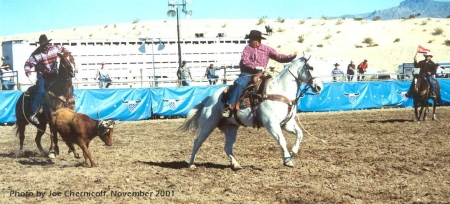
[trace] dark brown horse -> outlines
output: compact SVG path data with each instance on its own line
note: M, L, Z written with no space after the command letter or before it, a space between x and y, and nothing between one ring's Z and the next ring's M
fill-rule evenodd
M29 117L31 116L31 104L37 88L36 85L29 87L20 97L16 104L15 112L16 116L16 122L15 127L16 131L16 135L19 135L20 142L19 151L23 151L23 145L25 137L25 126L32 123L37 129L35 140L37 147L41 153L45 153L41 145L41 139L46 130L47 122L51 121L51 115L57 110L63 107L67 107L73 110L75 109L75 102L73 98L73 94L72 77L74 77L74 67L73 69L74 59L69 52L64 54L65 55L59 54L60 62L59 69L55 80L49 84L41 103L42 104L41 111L36 115L39 121L39 125L34 124L29 121ZM49 150L49 157L54 158L54 144L52 138ZM51 125L49 129L52 129Z
M440 91L440 86L436 79L432 78L435 84L435 97L430 97L430 85L425 77L421 77L418 75L414 75L413 83L414 91L413 97L415 113L415 116L419 124L423 113L423 122L427 117L427 113L429 108L428 101L430 98L433 102L433 114L432 119L435 120L437 119L435 114L436 108L436 102L440 103L441 102ZM418 112L418 108L420 104L420 112Z

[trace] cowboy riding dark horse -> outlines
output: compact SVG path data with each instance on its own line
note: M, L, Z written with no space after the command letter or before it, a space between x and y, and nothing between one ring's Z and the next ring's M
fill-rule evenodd
M417 62L416 57L414 59L414 65L416 68L420 68L419 74L414 74L413 81L408 95L413 97L414 101L415 115L418 122L420 121L423 111L424 107L427 106L423 115L423 120L425 120L428 109L428 99L433 99L433 120L436 119L435 113L436 103L441 103L440 91L440 87L438 82L433 76L435 75L437 66L431 59L434 56L429 52L424 54L425 60ZM421 106L420 112L417 111L420 104Z
M25 74L29 77L31 73L31 68L35 68L37 80L36 85L32 86L25 91L16 103L16 115L17 119L16 126L16 133L19 134L20 142L20 146L19 150L23 149L25 126L28 124L34 124L38 129L35 140L39 150L43 154L43 150L40 143L41 138L45 131L47 123L51 118L51 114L60 108L65 107L75 110L75 101L73 97L73 92L72 79L74 76L74 68L75 64L74 59L70 52L65 48L61 46L51 44L46 35L41 35L39 39L39 46L29 57L24 66ZM53 149L53 141L50 147L50 153ZM59 56L60 61L59 68L57 61Z

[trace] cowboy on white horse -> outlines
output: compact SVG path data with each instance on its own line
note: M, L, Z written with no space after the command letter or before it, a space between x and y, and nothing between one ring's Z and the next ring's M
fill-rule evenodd
M261 40L265 39L260 31L252 30L244 39L249 39L249 43L244 49L241 56L240 67L241 73L234 83L234 86L226 103L225 108L222 112L223 117L229 117L232 110L234 110L234 106L242 94L245 86L251 81L253 75L260 73L264 71L270 59L272 59L278 62L283 63L291 62L292 60L296 58L296 55L285 55L277 53L274 49L266 45L261 44Z

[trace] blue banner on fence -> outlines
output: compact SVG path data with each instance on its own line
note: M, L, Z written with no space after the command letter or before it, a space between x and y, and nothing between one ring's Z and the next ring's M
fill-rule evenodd
M159 116L186 116L191 109L196 105L200 103L202 100L211 95L220 89L227 86L203 86L201 87L185 87L163 88L152 89L150 93L152 99L152 114Z
M16 120L15 110L16 104L19 98L22 94L22 92L20 91L1 91L0 94L0 122L3 123L14 123Z
M86 114L95 119L98 119L97 112L101 119L134 120L138 120L147 119L153 116L186 116L189 111L207 97L227 86L202 86L200 87L179 87L136 89L105 89L83 90L75 90L76 111L82 113ZM300 99L298 109L305 112L318 111L330 111L353 110L374 108L378 108L384 106L390 106L409 107L413 106L413 100L404 96L409 89L411 82L407 81L378 81L376 82L357 82L335 83L324 83L324 87L320 95L313 94L310 90ZM10 123L15 122L15 105L22 92L18 91L0 91L0 123ZM438 79L441 86L441 97L444 104L450 104L450 80L446 79Z
M148 119L152 116L151 109L151 94L149 94L149 89L99 89L97 90L74 90L76 106L76 112L84 113L95 119L134 120Z

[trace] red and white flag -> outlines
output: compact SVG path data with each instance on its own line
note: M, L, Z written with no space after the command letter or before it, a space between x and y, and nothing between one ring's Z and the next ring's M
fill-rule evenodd
M419 45L417 49L417 53L425 53L430 52L430 50L423 47Z

